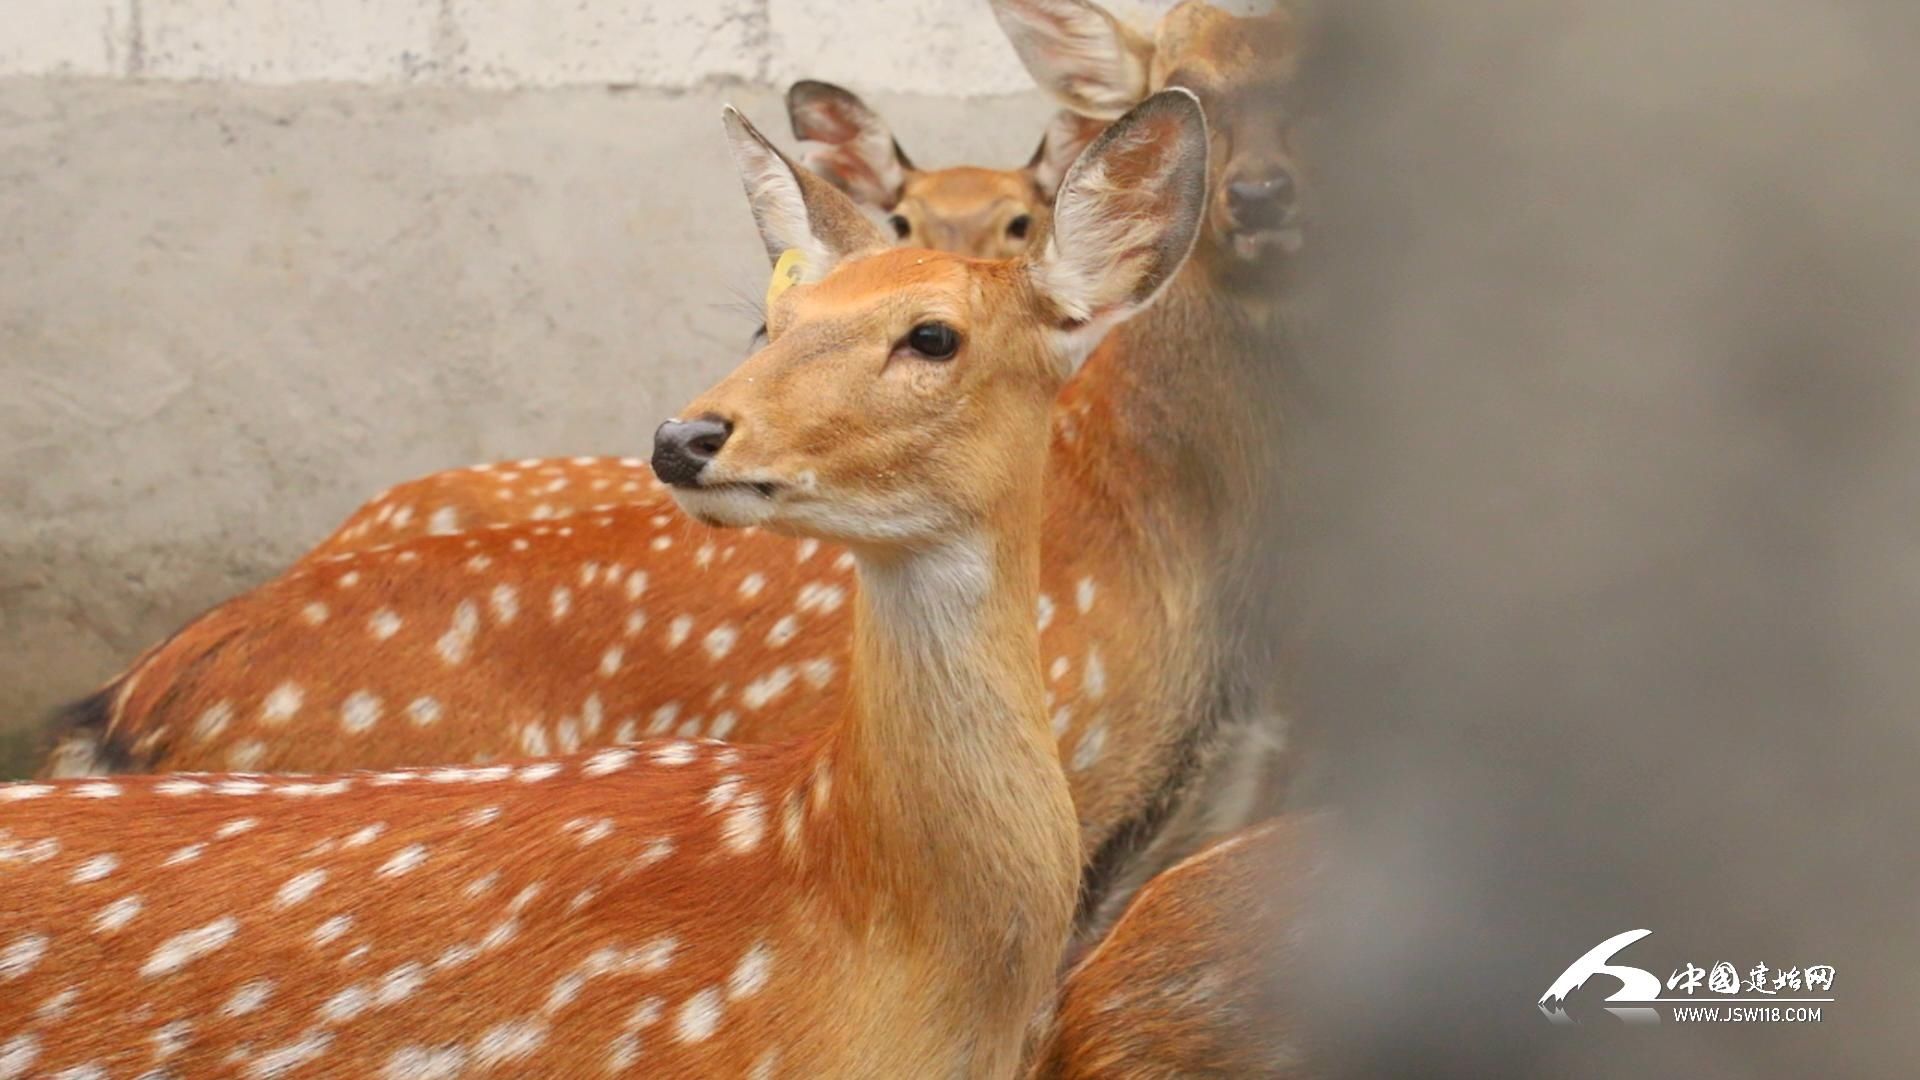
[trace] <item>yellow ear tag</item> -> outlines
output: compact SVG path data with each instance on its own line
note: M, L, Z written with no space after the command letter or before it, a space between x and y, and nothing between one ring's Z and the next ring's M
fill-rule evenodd
M765 307L770 311L778 297L791 287L802 282L807 266L806 256L801 249L789 249L781 254L774 267L765 296Z

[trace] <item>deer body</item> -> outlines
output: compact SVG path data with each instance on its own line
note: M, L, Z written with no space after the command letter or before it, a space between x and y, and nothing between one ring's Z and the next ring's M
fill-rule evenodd
M139 661L81 714L79 768L309 770L506 759L669 733L765 742L821 729L842 707L851 638L850 556L836 545L748 530L717 534L674 515L652 483L620 505L590 505L567 516L404 542L315 561L209 613ZM1278 496L1273 475L1280 428L1277 392L1289 346L1272 265L1246 259L1217 184L1197 253L1152 309L1115 331L1060 394L1052 413L1037 621L1049 722L1071 781L1088 858L1087 919L1098 923L1129 888L1212 833L1246 820L1210 795L1260 782L1269 739L1252 724L1274 710L1263 597L1249 586L1269 571L1262 515ZM388 497L386 505L411 505L410 525L434 518L432 499ZM1254 70L1284 65L1287 52L1267 50ZM1208 39L1183 29L1177 37L1205 53Z
M672 463L675 500L693 517L729 528L757 525L842 541L858 565L844 712L821 733L753 748L690 740L649 741L556 759L300 778L240 774L74 780L1 786L0 1076L155 1071L199 1075L448 1077L470 1075L1011 1076L1030 1020L1046 998L1072 922L1080 852L1072 805L1048 728L1035 625L1047 410L1091 322L1116 322L1151 302L1191 248L1206 168L1204 119L1190 96L1170 92L1121 120L1065 181L1059 208L1071 226L1037 259L998 264L893 250L841 195L796 169L734 113L727 114L736 157L769 249L809 251L813 275L772 310L769 345L657 434L656 463Z
M1310 913L1318 864L1316 839L1320 826L1311 818L1283 818L1236 833L1162 872L1138 892L1105 939L1069 972L1030 1074L1032 1080L1169 1080L1191 1076L1300 1077L1323 1075L1304 1042L1294 976L1299 966L1298 941Z

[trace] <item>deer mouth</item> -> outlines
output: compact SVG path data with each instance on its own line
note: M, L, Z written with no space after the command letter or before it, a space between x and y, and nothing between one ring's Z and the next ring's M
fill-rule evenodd
M1226 238L1233 254L1243 261L1254 262L1276 252L1288 256L1298 254L1305 245L1305 233L1302 224L1297 221L1290 221L1282 225L1230 229Z
M684 512L705 524L717 527L746 527L762 524L773 516L781 487L777 483L762 481L701 482L698 486L671 488L671 495Z

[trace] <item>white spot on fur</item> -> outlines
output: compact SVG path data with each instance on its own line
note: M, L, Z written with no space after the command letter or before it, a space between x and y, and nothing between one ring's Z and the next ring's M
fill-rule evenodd
M846 591L842 586L821 582L813 582L802 586L797 595L796 606L797 610L803 612L830 613L837 610L845 603Z
M369 619L369 632L377 641L385 641L396 635L405 623L398 614L390 609L382 609Z
M122 790L117 784L101 782L93 782L79 785L71 790L74 797L97 799L114 798L122 795Z
M1107 735L1107 729L1105 723L1096 723L1082 735L1072 757L1072 768L1076 771L1085 770L1095 763L1101 755Z
M284 884L277 893L275 899L275 906L279 908L291 907L308 899L323 884L327 877L327 871L319 868L313 868L295 875Z
M16 936L4 949L0 949L0 982L12 981L25 976L36 968L46 952L50 940L42 934L29 933Z
M442 715L441 704L432 696L424 696L411 701L406 708L409 719L415 727L429 727L438 722Z
M685 642L689 637L693 624L693 619L689 616L684 614L675 617L669 625L668 642L668 648L676 648Z
M721 624L708 633L703 642L703 647L712 660L719 661L730 653L738 639L738 630L730 624Z
M648 584L648 575L644 570L636 569L629 574L624 585L626 598L630 600L638 600L644 593Z
M1097 700L1105 694L1107 686L1105 669L1098 648L1090 646L1085 659L1082 678L1083 693L1090 699Z
M633 751L621 748L610 748L599 752L588 759L582 770L584 775L597 777L606 775L627 768L633 761L636 755Z
M220 1010L221 1015L228 1017L238 1017L257 1011L272 995L275 985L271 979L255 979L244 984L235 991Z
M151 978L171 974L196 959L223 947L231 941L238 929L238 921L228 915L202 926L173 936L160 945L141 968L141 976Z
M836 664L829 658L817 658L801 665L801 672L808 683L815 689L823 689L831 683L836 671Z
M0 1080L18 1080L28 1075L28 1070L39 1057L40 1039L38 1034L30 1032L14 1036L0 1046Z
M444 662L451 666L464 663L471 653L473 641L480 627L479 611L471 601L463 601L456 607L451 626L436 642L436 650Z
M430 516L428 524L428 534L433 535L449 535L459 531L459 516L457 508L452 506L444 506L435 510Z
M504 1062L518 1060L529 1056L544 1042L546 1034L545 1025L523 1020L500 1024L486 1031L476 1042L473 1055L475 1063L486 1069Z
M624 648L618 645L608 647L602 655L599 665L599 671L602 677L611 677L618 673L624 660L625 652Z
M722 1016L724 1005L719 989L709 988L694 994L683 1004L676 1017L674 1033L676 1038L683 1043L696 1043L704 1041L713 1035Z
M0 802L19 802L44 796L57 790L52 785L19 783L0 785Z
M336 915L322 922L310 935L312 943L317 947L326 945L344 935L350 928L353 922L352 917L347 915Z
M87 860L74 870L70 880L74 884L85 884L99 881L109 876L118 867L118 857L110 853L103 853Z
M566 587L560 586L553 589L550 595L549 604L551 618L555 621L565 618L571 609L573 596L572 591Z
M740 702L748 709L758 710L785 693L795 680L796 672L792 666L782 665L750 683L741 691Z
M351 695L343 702L340 712L342 728L351 734L363 734L375 726L384 708L379 698L363 689Z
M745 854L757 847L763 835L765 823L763 811L758 797L751 795L741 799L728 812L721 826L722 837L729 850L736 854Z
M394 1051L386 1061L383 1071L383 1080L450 1080L463 1074L468 1065L468 1053L464 1048L453 1046L433 1047L407 1046Z
M774 648L780 648L790 643L797 634L799 629L798 619L792 615L787 615L780 618L769 631L765 640L768 646Z
M237 771L252 771L258 768L267 755L267 748L264 743L258 740L247 740L232 746L226 757L228 766Z
M352 834L344 840L342 846L349 849L363 846L370 843L384 833L386 827L384 823L377 822L366 826Z
M489 605L496 622L502 626L513 622L518 612L518 592L512 585L503 583L495 586L490 592Z
M693 744L682 741L672 741L653 748L652 757L655 763L665 766L678 766L690 763L697 757L697 749Z
M270 726L278 726L298 713L304 702L304 691L296 684L289 681L282 683L267 695L263 702L260 715L260 723Z
M376 871L378 877L387 878L401 876L418 867L426 859L426 848L420 844L412 844L400 850Z
M1053 621L1056 606L1050 596L1043 593L1038 596L1036 608L1036 619L1038 629L1044 632Z
M325 622L329 616L329 608L325 603L316 601L306 604L302 610L302 619L312 626L317 626Z
M763 989L769 979L772 960L772 949L764 942L759 942L750 948L743 956L729 977L727 991L728 998L737 1001L753 996Z
M309 1030L294 1041L272 1049L251 1060L247 1065L250 1080L277 1080L302 1065L323 1055L331 1044L333 1036L325 1031Z
M222 701L207 708L195 721L193 727L193 734L196 740L204 742L216 738L227 728L233 717L233 709L230 702Z

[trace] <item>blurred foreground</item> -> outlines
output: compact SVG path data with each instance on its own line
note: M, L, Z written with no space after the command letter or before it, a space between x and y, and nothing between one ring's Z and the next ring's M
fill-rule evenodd
M1326 7L1317 94L1327 304L1293 417L1305 473L1290 577L1305 593L1296 654L1301 714L1328 750L1307 791L1344 809L1328 900L1308 941L1318 965L1288 975L1341 1064L1360 1076L1913 1076L1920 1068L1915 767L1920 758L1920 237L1920 134L1911 47L1920 37L1920 7L1907 0L1814 4L1672 0L1659 4L1427 1ZM1831 963L1838 973L1822 1023L1625 1026L1591 1007L1574 1028L1549 1025L1534 1002L1570 962L1607 937L1640 927L1654 934L1625 958L1670 973L1660 962ZM1618 986L1601 976L1583 994L1589 1007Z

